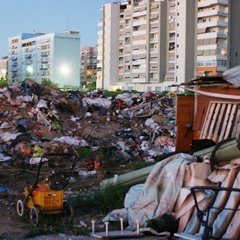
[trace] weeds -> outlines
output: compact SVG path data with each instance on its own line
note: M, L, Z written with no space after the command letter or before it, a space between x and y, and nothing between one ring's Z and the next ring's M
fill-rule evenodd
M72 200L72 204L74 208L82 211L83 212L90 212L94 211L96 213L107 213L115 209L123 208L124 199L127 192L128 192L129 186L119 185L117 184L115 185L110 184L102 190L89 194L86 196L79 196L75 198Z

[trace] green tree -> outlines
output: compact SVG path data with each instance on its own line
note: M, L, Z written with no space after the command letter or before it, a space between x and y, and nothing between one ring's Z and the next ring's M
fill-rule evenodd
M8 86L9 83L8 82L7 76L6 75L4 79L3 75L0 80L0 87L3 87Z
M44 86L58 88L58 84L56 83L54 83L48 79L44 79L41 81L41 85Z

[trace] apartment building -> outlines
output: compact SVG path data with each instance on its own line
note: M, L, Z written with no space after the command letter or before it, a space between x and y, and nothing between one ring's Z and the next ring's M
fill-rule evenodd
M194 76L194 71L188 66L195 64L194 58L195 42L193 39L196 30L195 11L189 11L195 8L195 1L190 1L184 0L180 1L172 0L167 1L151 0L129 0L122 3L118 2L105 4L102 8L102 18L99 23L98 54L98 63L97 86L113 90L117 88L124 89L142 91L157 91L170 90L169 86L178 83L184 82ZM193 21L188 21L190 17ZM175 23L178 19L179 23ZM178 57L178 62L175 61Z
M78 31L70 31L70 30L63 33L52 33L48 34L40 33L24 33L20 35L9 38L9 67L8 65L9 80L21 82L26 78L30 78L40 84L43 80L49 80L54 83L58 84L58 87L62 88L66 86L70 86L79 87L80 83L80 70L79 66L80 60L80 36Z
M99 22L98 45L98 61L97 86L106 89L116 89L116 88L142 91L155 90L159 91L170 90L173 85L187 82L198 75L218 75L223 73L229 67L240 64L240 57L238 52L240 48L239 14L237 14L237 9L240 9L240 1L236 0L125 0L125 2L108 3L102 6L102 17Z
M229 68L235 65L239 64L240 36L239 23L239 15L237 12L240 8L240 2L236 0L198 0L198 13L197 17L198 21L197 28L197 74L207 76L220 75Z
M7 75L8 69L8 57L6 56L1 58L0 59L0 79L4 78L5 79Z
M96 81L97 71L97 47L93 47L85 46L81 48L81 86L85 86L88 82L91 82Z
M98 43L97 49L98 53L97 60L97 80L96 84L97 88L101 88L107 90L116 90L117 86L118 70L118 50L119 42L118 44L119 20L119 16L121 4L118 2L114 2L103 5L101 10L103 15L98 24L98 26L100 29L98 33Z

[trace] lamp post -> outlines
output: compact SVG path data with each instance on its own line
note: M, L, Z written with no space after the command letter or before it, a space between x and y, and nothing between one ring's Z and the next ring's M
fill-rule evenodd
M70 69L68 65L62 65L62 67L60 69L61 74L62 74L64 79L63 83L63 87L64 87L66 79L66 78L70 73Z
M67 65L63 65L61 68L61 74L62 72L63 76L67 76L69 74L70 70L68 66Z
M26 70L27 72L27 76L32 76L33 72L33 67L31 66L27 66Z
M1 79L2 77L5 78L6 76L7 70L6 69L2 69L1 72Z

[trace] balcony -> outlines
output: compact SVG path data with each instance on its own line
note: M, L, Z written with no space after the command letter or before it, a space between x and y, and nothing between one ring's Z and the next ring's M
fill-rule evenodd
M227 7L228 3L228 0L208 0L206 1L198 2L198 6L199 8L203 7L207 7L212 5L219 4L226 5Z
M159 32L157 27L155 28L151 28L150 30L150 34L158 33Z
M158 58L152 58L154 59L150 59L150 64L157 64L158 62Z
M150 53L157 53L158 52L158 48L150 48Z
M135 68L137 69L132 69L132 73L134 74L135 72L135 74L142 73L146 73L146 68Z
M146 40L133 40L132 44L133 46L144 45L146 44Z
M141 30L139 31L135 31L133 32L133 36L137 36L146 35L146 30Z
M135 8L137 6L142 6L146 4L147 4L147 0L138 0L140 1L136 1L134 4Z
M202 29L210 27L228 27L228 22L220 21L212 21L210 22L198 23L197 26L198 29Z
M25 57L27 60L32 58L32 57L31 53L30 55L26 55Z
M144 16L147 14L146 10L144 11L139 11L141 12L138 11L133 13L133 17L137 17Z
M176 37L170 37L169 40L169 42L175 42L176 41Z
M146 21L147 23L146 19L144 20L134 20L133 22L133 26L137 26L146 25Z
M132 53L132 55L145 55L146 54L146 50L133 50Z
M132 78L132 83L145 83L146 81L146 79L144 78Z
M216 37L223 38L227 38L227 34L223 32L210 32L208 33L202 33L197 35L197 39L203 39L218 38Z
M158 39L156 38L150 38L150 43L158 43Z
M146 59L138 59L134 60L133 58L133 65L139 65L143 64L141 65L146 64Z
M99 22L97 26L100 28L103 27L103 22Z
M219 9L215 9L215 10L204 11L198 12L198 18L204 17L217 16L215 15L227 16L228 14L227 12L218 10Z
M17 57L12 57L11 60L12 62L16 62L17 61Z

